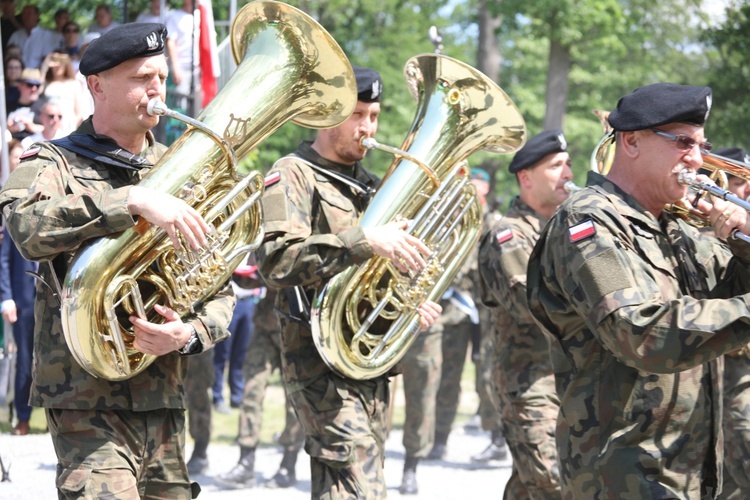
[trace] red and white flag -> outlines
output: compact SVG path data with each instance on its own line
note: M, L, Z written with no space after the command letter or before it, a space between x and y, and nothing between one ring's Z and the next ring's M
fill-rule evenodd
M590 219L569 228L569 234L570 242L575 243L590 237L596 234L596 229L592 220Z
M220 74L220 69L213 12L211 0L198 0L198 8L200 13L199 36L199 62L201 69L201 82L203 98L202 103L203 108L211 101L218 91L217 86L217 78Z

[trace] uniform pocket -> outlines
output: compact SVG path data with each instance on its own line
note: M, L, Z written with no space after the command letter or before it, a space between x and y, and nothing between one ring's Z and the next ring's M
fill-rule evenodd
M62 498L74 497L78 497L84 490L91 477L92 469L82 467L76 468L66 468L61 464L57 464L57 471L56 486Z

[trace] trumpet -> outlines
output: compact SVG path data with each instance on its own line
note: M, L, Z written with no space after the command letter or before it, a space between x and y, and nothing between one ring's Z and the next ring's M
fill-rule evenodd
M688 170L684 170L679 173L678 180L682 184L687 185L701 192L708 192L713 196L735 204L749 212L750 210L750 203L727 190L720 187L714 184L701 181L697 179L697 174ZM750 236L743 233L738 230L733 230L731 237L737 239L750 243ZM706 215L698 212L703 220L705 226L708 222ZM712 155L731 163L734 163L729 160L716 155ZM691 215L696 215L691 212Z

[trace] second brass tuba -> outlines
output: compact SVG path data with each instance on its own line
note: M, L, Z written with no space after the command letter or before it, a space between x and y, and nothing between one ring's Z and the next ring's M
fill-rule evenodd
M417 113L401 149L382 146L372 139L363 141L367 147L376 147L395 154L396 158L359 223L363 227L375 227L400 218L411 220L408 231L424 241L433 250L426 269L414 276L402 275L388 258L376 257L359 266L353 266L331 279L315 299L312 312L312 331L316 346L324 361L336 372L353 379L370 379L385 373L402 358L421 330L417 307L427 300L437 301L449 287L470 251L474 251L481 227L482 211L473 186L469 181L469 168L464 158L481 149L498 153L512 153L524 144L526 137L525 123L519 111L506 93L480 71L444 55L426 54L411 58L405 65L404 74L412 95L418 102Z
M289 119L308 128L333 127L348 118L356 104L356 87L352 68L336 41L308 15L283 3L263 1L248 4L236 15L231 31L232 50L238 66L231 78L196 121L169 110L159 101L149 103L150 113L173 116L188 123L188 129L168 150L140 184L179 197L198 210L211 227L209 248L197 254L185 249L176 252L165 232L141 220L136 226L117 235L101 238L81 248L69 267L62 286L61 311L66 342L77 362L93 376L111 380L129 379L146 369L157 357L135 351L129 315L138 315L157 322L162 319L152 308L157 302L169 306L182 317L225 285L237 265L263 241L262 216L258 202L264 188L264 177L256 171L243 178L237 171L236 158L244 155Z

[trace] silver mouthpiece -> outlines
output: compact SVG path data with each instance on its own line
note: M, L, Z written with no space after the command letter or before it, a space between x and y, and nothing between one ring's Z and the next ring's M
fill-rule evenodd
M162 116L166 114L169 108L158 98L153 98L148 102L147 107L147 111L150 116Z

